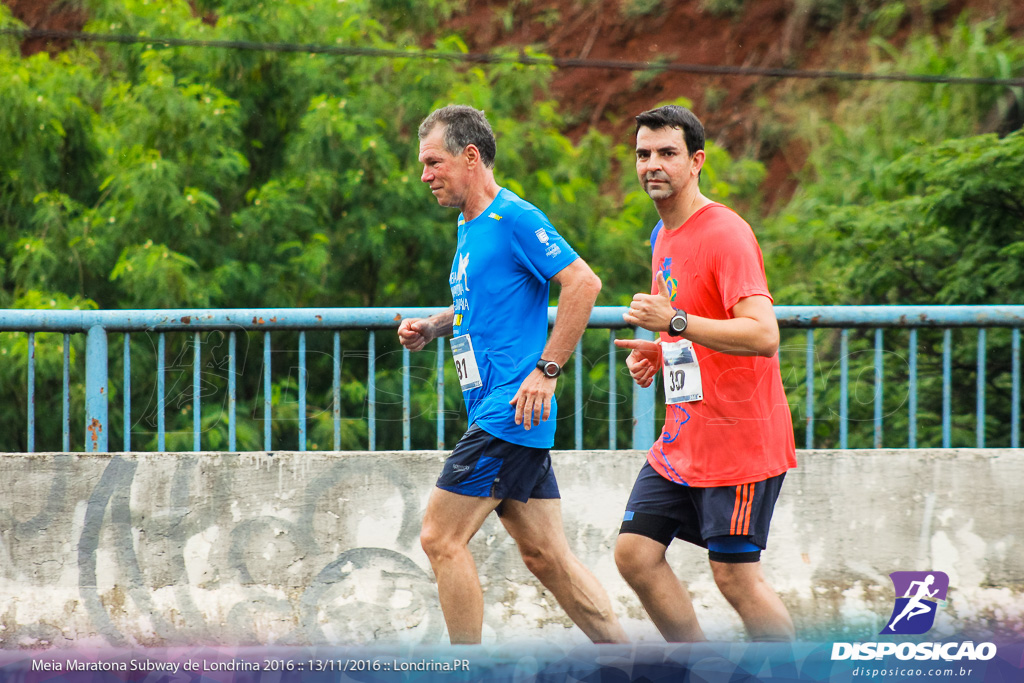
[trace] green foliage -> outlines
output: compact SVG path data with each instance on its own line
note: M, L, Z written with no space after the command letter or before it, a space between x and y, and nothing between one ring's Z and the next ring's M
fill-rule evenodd
M728 95L728 91L723 88L719 88L714 86L709 86L705 89L704 96L704 105L706 109L712 112L719 110L726 99Z
M652 82L660 75L664 72L664 67L671 63L671 58L666 55L661 55L653 61L647 69L633 72L631 80L631 88L635 91L641 90Z
M859 284L850 289L849 280L835 271L848 265L837 253L834 218L846 211L905 196L909 188L885 169L900 157L933 144L978 133L980 122L1000 118L1010 105L1004 89L978 86L908 83L879 83L851 86L829 117L801 102L802 119L795 136L809 151L801 186L791 202L766 221L765 247L767 272L783 285L775 288L778 301L793 304L845 304L866 302ZM1024 70L1024 46L1007 39L1000 24L993 22L970 23L961 18L942 41L930 35L913 39L905 50L899 50L877 39L874 43L877 53L876 71L968 77L1009 77ZM918 247L928 250L938 247L933 235ZM812 281L803 276L811 267L817 275ZM906 210L914 210L914 198L907 198ZM1014 91L1013 96L1024 103L1024 93ZM930 303L921 298L902 303ZM899 212L894 206L882 210Z
M810 151L806 176L793 200L765 222L762 241L770 283L779 304L1014 304L1024 297L1022 213L1024 202L1024 138L1019 132L1002 138L992 134L978 135L981 122L1002 119L1013 99L1024 102L1021 92L970 86L882 83L851 87L829 121L816 112L807 114L799 135ZM954 76L1007 77L1024 72L1024 47L1006 38L998 22L969 23L962 18L942 40L929 36L915 38L901 51L877 39L878 70ZM942 335L922 332L919 344L919 404L925 413L920 422L932 428L921 445L937 445L941 400ZM816 348L823 371L819 373L816 444L835 445L838 434L834 411L840 395L834 376L839 360L838 335L821 334ZM989 441L1008 441L1009 338L994 334L988 343L987 391L1002 398L991 402L987 430ZM873 339L854 333L849 340L851 376L868 377L866 399L851 405L851 446L872 444ZM886 382L904 386L907 378L907 335L887 333L884 348L888 362ZM956 386L976 386L975 339L958 339L951 355ZM887 443L905 444L909 422L903 393L886 394ZM957 394L953 444L974 445L971 396ZM785 376L802 377L804 360L800 351L782 357ZM794 415L799 441L804 416L799 406Z
M628 20L655 14L660 13L664 10L662 0L625 0L620 6L619 10L623 17Z
M0 138L5 141L0 150L0 223L8 225L26 220L31 212L35 196L43 192L58 191L82 200L88 200L95 196L94 169L100 158L99 142L96 135L94 106L99 86L89 69L70 62L68 57L51 59L43 53L25 61L6 51L0 53L0 72L6 75L0 82L0 100L5 104L0 110Z
M536 17L535 21L543 26L547 30L551 30L562 22L562 17L561 12L558 7L551 7L551 8L544 10Z
M831 29L841 22L849 5L857 6L857 0L809 0L801 3L803 7L810 15L813 24L824 29Z
M649 254L646 236L657 217L632 178L622 183L614 142L594 130L575 143L561 133L565 122L546 94L553 69L512 63L477 66L408 59L353 58L271 51L167 47L161 37L419 49L433 22L457 5L450 0L410 3L406 0L286 1L88 0L89 31L153 36L151 44L85 44L58 56L20 57L13 41L0 50L0 140L0 233L0 305L85 305L107 309L383 306L436 306L450 302L446 275L454 247L454 214L437 206L419 181L417 125L434 107L457 101L485 109L499 137L498 180L538 205L605 279L605 302L626 300L647 277ZM191 448L191 336L167 335L167 448ZM137 334L132 343L133 446L155 447L156 337ZM206 446L227 444L223 334L209 334L199 341L213 371L204 372L201 420ZM334 446L330 353L322 350L310 360L311 385L307 403L309 441L323 448ZM365 442L365 357L345 365L341 375L342 407L344 448ZM239 448L263 448L262 376L251 360L239 379ZM384 426L402 419L395 335L379 335L378 409ZM294 447L297 428L297 379L274 375L273 446ZM708 190L722 198L751 189L731 173L732 160L720 153ZM413 388L413 406L427 414L435 407L432 366ZM465 420L457 390L444 398L452 435ZM434 47L443 52L468 52L459 37L440 37ZM378 446L399 447L400 430L380 428ZM419 443L433 443L433 424L424 419L413 434ZM121 426L119 389L111 382L111 423ZM366 349L366 333L345 333L344 349ZM297 347L294 336L275 334L275 355ZM601 256L605 248L632 255L628 265ZM24 435L24 415L12 416L7 430ZM253 341L243 335L249 360L260 357ZM72 375L73 403L81 397L81 377ZM274 356L274 367L295 367L295 359ZM111 378L124 370L112 350ZM24 373L23 355L9 370Z
M701 0L701 8L714 15L737 15L744 9L745 0Z
M1024 235L1020 228L1024 219L1024 133L1019 132L1001 139L992 134L948 141L913 151L879 171L881 181L893 188L892 199L877 201L865 207L848 207L835 212L825 224L838 236L831 254L843 276L839 286L854 286L863 303L983 304L1016 301L1024 299L1024 268L1019 255L1024 252Z
M547 97L552 69L512 63L477 65L250 50L166 47L160 37L373 47L417 51L458 2L393 0L199 0L88 0L89 30L154 36L149 44L87 44L56 56L21 57L14 39L0 43L0 232L0 305L7 307L204 308L444 305L451 300L445 276L454 248L454 215L435 203L419 182L417 126L431 109L455 101L485 109L498 135L498 181L538 205L604 280L600 305L625 304L650 279L650 232L658 216L634 177L632 147L593 130L571 141L563 114ZM982 122L999 120L1024 94L983 86L877 83L842 84L820 108L804 92L799 101L764 101L756 122L763 154L784 144L788 119L808 157L798 194L771 216L761 217L760 188L766 168L709 142L700 186L705 195L734 207L752 223L762 242L770 282L778 304L922 303L1005 303L1022 295L1021 136L980 136ZM881 39L903 23L905 7L873 0L826 0L805 3L816 21L859 17L875 29L872 70L951 76L1020 76L1024 50L997 22L960 21L944 36L922 35L897 48ZM621 374L616 396L608 396L607 336L587 333L583 391L588 444L600 445L608 437L607 400L619 406L619 444L629 440L629 383ZM342 448L367 442L366 332L343 333L344 361L339 379ZM296 336L274 334L272 447L294 447L297 434ZM238 448L263 448L262 334L238 334L247 367L239 371ZM306 430L312 448L334 447L332 350L311 335ZM376 335L378 447L400 447L402 377L394 334ZM168 335L168 448L191 448L191 338ZM203 447L227 445L225 341L221 333L203 336ZM155 448L155 336L132 337L133 445ZM14 387L19 407L0 418L8 434L24 435L26 335L0 334L4 386ZM416 356L411 393L413 414L434 415L434 350ZM60 375L63 335L36 334L37 374L51 384ZM571 446L575 386L562 382L559 447ZM448 435L457 435L465 420L457 389L443 396ZM822 369L833 378L839 338L823 332L817 346ZM81 411L81 338L72 338L72 409ZM851 366L868 373L871 340L853 334ZM413 421L413 447L434 445L433 420ZM803 354L783 353L787 386L798 387ZM900 397L885 396L892 429L907 430ZM663 10L661 1L623 3L621 11L647 17ZM836 442L835 420L816 414L819 445ZM961 382L972 382L968 343L953 354ZM59 389L38 393L39 410L59 415ZM40 420L38 440L55 449L61 427ZM1006 390L1006 369L994 361L988 379L993 391ZM856 406L857 439L869 438L866 400ZM442 52L468 52L458 37L438 37L434 46ZM836 406L837 383L822 379L821 406ZM942 341L922 334L922 369ZM119 387L112 381L111 423L121 425ZM902 358L904 339L886 338L886 351ZM1008 341L994 335L989 357L998 358ZM921 380L925 397L940 391L933 380ZM0 26L15 23L0 4ZM112 350L111 377L123 371ZM956 423L955 434L969 434L970 424ZM894 379L907 371L894 360ZM1002 434L997 414L991 433Z
M901 2L884 3L882 6L870 13L868 22L873 25L875 31L878 35L886 38L894 34L905 17L907 10L905 3Z

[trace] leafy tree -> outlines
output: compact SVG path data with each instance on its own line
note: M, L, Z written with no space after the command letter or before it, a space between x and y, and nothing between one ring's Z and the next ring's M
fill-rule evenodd
M186 1L98 0L88 3L90 30L154 36L153 43L80 46L58 56L18 57L11 44L0 54L5 71L16 75L0 85L5 104L0 134L15 142L0 151L0 229L6 237L0 294L7 305L30 305L38 299L103 308L161 308L418 305L443 305L451 300L444 275L455 245L454 215L434 204L419 183L416 131L421 118L435 106L458 101L486 109L500 139L499 180L543 207L568 238L595 264L608 232L642 256L628 269L605 267L611 301L646 268L644 232L632 236L614 222L620 210L615 153L610 140L594 132L575 144L559 133L562 121L553 104L544 100L551 69L503 63L480 67L417 59L368 59L268 51L163 46L160 37L418 49L428 22L400 20L404 5L390 3L381 14L371 2L199 2L203 20ZM191 448L191 338L167 335L167 448ZM132 360L133 446L154 448L156 337L135 335ZM310 437L322 448L333 442L331 364L323 340L311 340ZM355 355L342 371L343 447L365 444L365 360ZM378 415L385 425L400 418L401 375L394 335L378 335ZM250 360L239 386L239 446L262 448L262 375ZM274 378L273 448L295 445L297 384L286 372ZM203 422L207 445L226 442L223 372L204 374ZM432 363L418 372L412 395L418 410L433 411ZM294 366L295 335L275 334L274 368ZM222 368L224 336L217 332L199 339L210 366ZM416 443L433 443L433 425L425 420L416 423ZM239 335L249 359L260 357L258 335ZM344 333L344 349L366 349L366 334ZM399 430L381 428L378 446L398 447ZM442 51L467 51L457 37L442 37L435 46ZM112 385L111 424L120 427L120 398ZM448 392L445 409L462 416L458 392ZM433 0L421 13L447 12L451 3ZM46 356L62 343L40 337ZM123 371L112 352L111 377Z
M860 207L845 207L835 212L829 222L837 237L830 255L836 271L842 274L839 286L855 287L860 302L885 303L971 304L996 303L1024 300L1024 231L1024 134L1018 132L1001 139L993 134L951 140L912 151L878 172L881 180L892 188L892 198Z
M880 83L851 87L830 119L817 112L807 114L799 134L810 151L805 177L791 203L765 221L764 247L770 279L774 274L776 301L781 304L1000 304L1020 301L1019 252L1020 134L1000 139L994 135L978 135L982 124L1005 118L1013 102L1024 102L1020 89L1002 90L992 87ZM915 37L903 52L877 39L878 70L965 77L1007 77L1024 72L1024 47L1006 37L1004 26L994 21L974 22L962 17L942 41L932 36ZM849 338L851 390L851 446L871 446L874 394L872 337L853 330ZM816 380L815 442L822 447L837 443L839 332L818 334L819 373ZM940 444L942 332L922 332L919 341L919 380L922 446ZM955 336L954 367L954 444L974 445L974 401L976 340L959 333ZM1008 443L1009 335L993 334L988 339L987 391L1000 398L990 402L987 430L988 443ZM904 332L885 333L885 384L891 388L907 381L908 335ZM907 394L891 390L885 393L886 445L907 444ZM790 334L793 343L783 355L784 375L791 379L791 397L803 395L803 338ZM799 441L805 416L803 404L793 406Z
M10 307L197 308L445 305L450 299L445 275L455 247L454 215L435 204L419 183L416 130L422 117L436 106L460 101L486 110L498 136L498 181L540 206L600 275L605 285L599 304L624 304L649 280L649 232L658 216L634 177L631 145L591 130L575 142L564 135L565 121L548 94L551 69L507 63L468 65L414 57L454 1L362 0L285 0L269 3L252 0L85 0L91 31L153 36L151 44L84 44L55 56L20 57L15 40L0 41L0 202L0 305ZM978 124L1024 97L984 88L879 84L841 87L841 106L827 117L807 103L778 103L779 112L799 122L798 135L809 151L808 169L796 198L774 215L762 218L758 190L765 168L710 143L702 190L741 211L761 238L777 303L998 303L1020 291L1019 187L1020 138L974 138ZM997 23L960 21L945 39L918 37L902 52L879 40L874 46L878 70L1002 77L1020 73L1024 52ZM342 333L342 448L366 444L366 332ZM332 338L310 334L307 407L309 447L333 446ZM262 335L236 333L244 370L239 380L239 448L263 448ZM376 334L378 447L400 448L401 353L393 334ZM191 448L191 335L167 335L169 448ZM297 432L296 334L273 335L274 448L295 447ZM154 449L156 337L132 335L133 447ZM202 334L204 448L226 446L225 337ZM588 446L607 442L607 364L607 333L587 332L583 384ZM409 58L366 58L262 50L164 46L161 37L411 50ZM413 414L433 415L436 404L433 350L415 357L411 378ZM35 338L40 386L52 387L63 354L63 335L39 334ZM4 386L24 387L25 334L0 334L0 352L15 360L4 365ZM446 369L448 438L465 426L457 383ZM564 380L558 447L571 446L575 386ZM618 443L629 441L629 381L620 374L618 386ZM434 445L434 421L420 418L413 423L413 445ZM8 434L24 435L24 408L0 416ZM40 420L38 443L56 449L60 428ZM440 36L432 44L444 53L469 50L457 36ZM111 379L111 424L121 429L119 383ZM835 360L835 334L820 340L823 363ZM47 413L59 414L59 389L39 398ZM835 442L834 422L819 418L822 443ZM71 376L73 409L81 404L81 372ZM1006 388L1002 367L988 377L994 392ZM834 386L822 387L821 405L835 405ZM120 354L111 350L111 378L121 376ZM968 356L957 356L958 372L969 381ZM74 338L70 352L79 360L82 340ZM14 22L0 5L0 26ZM993 358L1007 341L993 337ZM871 342L854 337L857 352ZM938 342L922 335L927 351Z

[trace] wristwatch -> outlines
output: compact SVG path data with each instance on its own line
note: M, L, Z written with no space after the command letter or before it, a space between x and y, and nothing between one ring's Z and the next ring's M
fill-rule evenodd
M687 326L687 315L685 311L681 310L677 310L669 322L669 328L668 333L672 336L680 336L685 330Z
M544 375L549 378L557 378L561 373L562 369L556 362L544 359L540 359L537 363L536 367L541 370Z

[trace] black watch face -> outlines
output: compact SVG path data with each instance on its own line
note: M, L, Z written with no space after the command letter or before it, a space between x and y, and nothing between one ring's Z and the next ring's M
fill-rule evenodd
M558 376L559 368L557 364L553 362L549 362L544 365L543 371L546 376L550 377L554 377Z

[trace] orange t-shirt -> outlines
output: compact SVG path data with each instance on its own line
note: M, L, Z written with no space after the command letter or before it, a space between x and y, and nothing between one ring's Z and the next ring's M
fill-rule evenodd
M737 356L715 351L694 343L702 380L703 396L702 400L668 405L664 431L648 452L648 461L663 477L676 482L699 487L725 486L759 481L775 476L796 466L794 437L789 406L782 384L778 354L770 358L755 356ZM758 294L771 299L766 280L761 250L749 225L732 210L716 202L700 208L680 228L656 230L652 263L652 293L657 293L656 273L663 272L674 307L693 315L716 319L732 319L731 308L741 299ZM678 338L661 333L662 342L678 342Z

